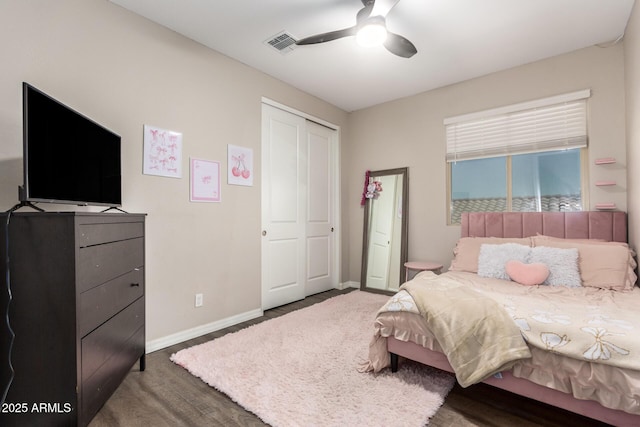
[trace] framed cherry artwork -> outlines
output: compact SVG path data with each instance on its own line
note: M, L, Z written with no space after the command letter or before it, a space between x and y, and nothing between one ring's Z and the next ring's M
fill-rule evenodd
M254 170L253 165L253 150L249 148L241 147L229 144L228 147L227 180L228 184L235 185L252 186Z

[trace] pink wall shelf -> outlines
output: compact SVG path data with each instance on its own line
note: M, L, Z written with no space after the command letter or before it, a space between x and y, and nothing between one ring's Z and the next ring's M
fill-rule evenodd
M616 163L616 159L611 157L607 157L609 158L599 158L595 160L595 164L597 165L610 164Z
M606 202L604 203L595 203L595 209L600 210L616 210L616 204L612 202ZM601 158L595 159L595 164L597 165L616 164L616 159L612 157ZM616 180L601 180L594 182L595 186L599 187L608 186L616 186Z
M595 206L596 209L601 210L612 210L616 209L616 204L614 203L597 203Z

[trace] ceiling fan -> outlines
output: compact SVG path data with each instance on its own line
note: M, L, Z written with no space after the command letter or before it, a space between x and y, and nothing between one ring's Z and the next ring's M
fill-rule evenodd
M390 32L386 29L385 16L377 14L373 16L374 7L377 0L361 0L364 6L356 15L356 25L351 27L307 37L297 41L295 45L306 45L322 43L345 37L356 36L359 42L366 44L383 44L387 50L394 54L408 59L417 53L417 49L409 40L402 36ZM388 13L396 5L399 0L395 0L387 12Z

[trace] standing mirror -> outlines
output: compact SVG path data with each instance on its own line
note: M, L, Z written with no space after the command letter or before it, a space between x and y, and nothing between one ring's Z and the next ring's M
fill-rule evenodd
M383 293L395 293L404 281L404 264L407 260L408 235L407 237L408 225L407 217L408 209L408 167L387 170L373 171L369 173L364 212L364 229L361 280L361 290Z

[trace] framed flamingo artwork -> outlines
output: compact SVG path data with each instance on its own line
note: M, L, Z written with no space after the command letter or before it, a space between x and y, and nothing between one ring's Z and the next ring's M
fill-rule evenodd
M171 131L150 126L144 125L143 174L177 178L182 178L182 134L177 132Z
M231 145L228 145L228 166L227 168L228 184L234 185L253 186L253 149Z
M190 171L190 201L195 202L221 202L220 187L220 163L216 161L211 161L199 159L191 158Z

